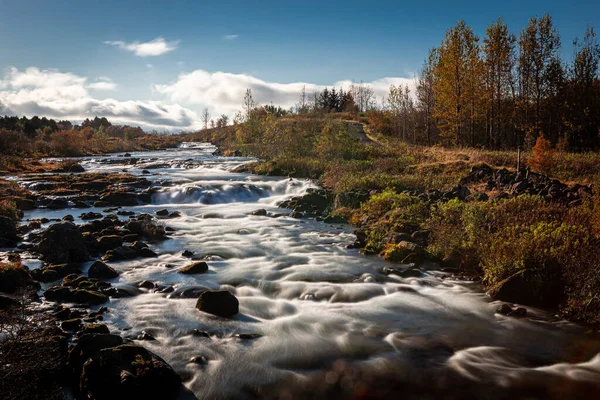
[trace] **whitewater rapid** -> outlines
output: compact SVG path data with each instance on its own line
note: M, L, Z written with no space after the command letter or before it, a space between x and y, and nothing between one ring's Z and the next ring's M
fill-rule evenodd
M152 213L160 209L182 212L179 217L162 221L176 230L169 240L149 245L160 257L110 263L122 275L110 281L117 287L134 288L142 281L151 281L161 289L172 287L173 291L142 291L138 296L110 300L104 322L113 332L132 339L161 356L183 377L188 393L181 398L242 398L269 397L304 392L309 398L312 386L317 393L332 385L352 397L368 382L377 385L377 377L390 381L414 383L420 379L435 379L450 376L499 388L533 387L550 394L555 386L594 387L600 380L599 344L581 329L530 307L527 319L516 319L495 314L498 303L490 301L476 283L458 281L430 266L423 278L405 278L381 272L389 264L376 257L364 256L346 246L355 240L351 226L294 219L276 205L289 197L301 195L316 185L306 180L266 177L231 171L251 158L213 156L214 145L189 143L176 150L132 154L137 163L120 156L90 158L82 163L88 172L151 172L144 175L158 188L151 205L123 208L131 211ZM240 314L229 320L196 311L196 297L184 298L205 288L230 290L240 301ZM209 272L201 275L183 275L176 272L191 261L182 255L184 249L194 253L193 259L208 261ZM33 210L25 218L60 218L74 210ZM149 333L155 340L136 341L141 332ZM268 216L250 215L258 209L266 209Z

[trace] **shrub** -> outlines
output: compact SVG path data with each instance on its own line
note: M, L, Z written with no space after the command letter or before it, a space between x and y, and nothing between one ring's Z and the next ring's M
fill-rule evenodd
M19 219L20 212L16 205L14 201L6 200L0 200L0 216L3 216L8 217L15 221Z
M552 170L554 164L554 160L556 153L551 144L549 140L545 139L543 135L540 135L537 139L535 145L532 150L533 152L533 158L529 160L529 166L534 170L545 174L549 174Z

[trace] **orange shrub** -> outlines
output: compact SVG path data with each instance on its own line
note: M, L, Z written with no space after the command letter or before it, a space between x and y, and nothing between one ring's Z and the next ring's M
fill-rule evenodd
M532 148L533 154L533 158L529 159L528 162L529 166L534 170L542 173L549 174L555 162L556 151L553 149L551 144L549 140L545 139L543 135L541 135L537 138L535 146Z

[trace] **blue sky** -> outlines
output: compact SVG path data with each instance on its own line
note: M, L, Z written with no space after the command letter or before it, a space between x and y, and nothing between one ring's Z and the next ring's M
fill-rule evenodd
M222 113L232 114L243 96L244 85L257 90L261 102L273 101L288 106L302 85L280 85L305 82L311 90L352 80L372 82L380 94L388 84L412 78L431 47L438 45L447 29L463 18L482 36L486 25L501 16L517 34L530 16L550 12L561 35L565 58L571 58L571 43L575 36L582 36L588 22L600 29L600 1L511 1L493 2L457 1L450 3L442 1L401 2L395 1L209 1L174 0L151 1L0 0L0 112L27 113L35 111L73 119L104 110L116 120L161 128L186 128L206 105L215 117ZM154 41L159 44L149 52L173 49L159 55L137 54L135 45ZM30 105L38 96L44 104ZM69 87L65 92L56 81ZM58 96L54 108L52 95Z

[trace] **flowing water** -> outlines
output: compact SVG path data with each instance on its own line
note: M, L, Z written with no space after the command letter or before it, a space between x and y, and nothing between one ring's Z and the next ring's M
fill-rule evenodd
M146 167L153 173L147 176L160 190L149 205L123 209L150 213L165 208L182 212L180 217L163 221L176 230L170 240L150 244L160 257L111 263L122 275L111 281L116 287L131 288L145 280L176 289L171 293L141 291L137 296L110 300L104 322L115 332L133 340L144 330L157 340L137 342L163 357L183 378L188 392L181 398L231 398L278 397L282 398L351 396L364 398L369 393L394 398L402 392L404 397L424 398L433 393L445 398L502 398L504 393L528 393L538 397L571 398L596 394L600 380L600 346L584 329L561 321L541 311L529 309L528 318L516 319L495 314L498 303L489 301L478 284L455 280L431 266L422 278L405 278L381 273L387 264L378 258L364 256L346 246L355 240L350 226L294 219L276 205L288 197L301 195L315 184L304 180L258 176L230 171L251 159L213 156L214 147L207 144L188 144L176 150L132 154L140 161L128 166L128 158L113 156L88 159L82 164L89 172L117 172L125 169L137 175ZM231 319L223 319L195 310L196 296L185 296L205 288L230 290L240 301L240 314ZM209 272L201 275L183 275L176 272L191 261L181 255L184 250L195 252L194 258L208 261ZM74 210L37 210L27 212L25 218L60 218ZM267 209L269 216L250 215L256 209Z

